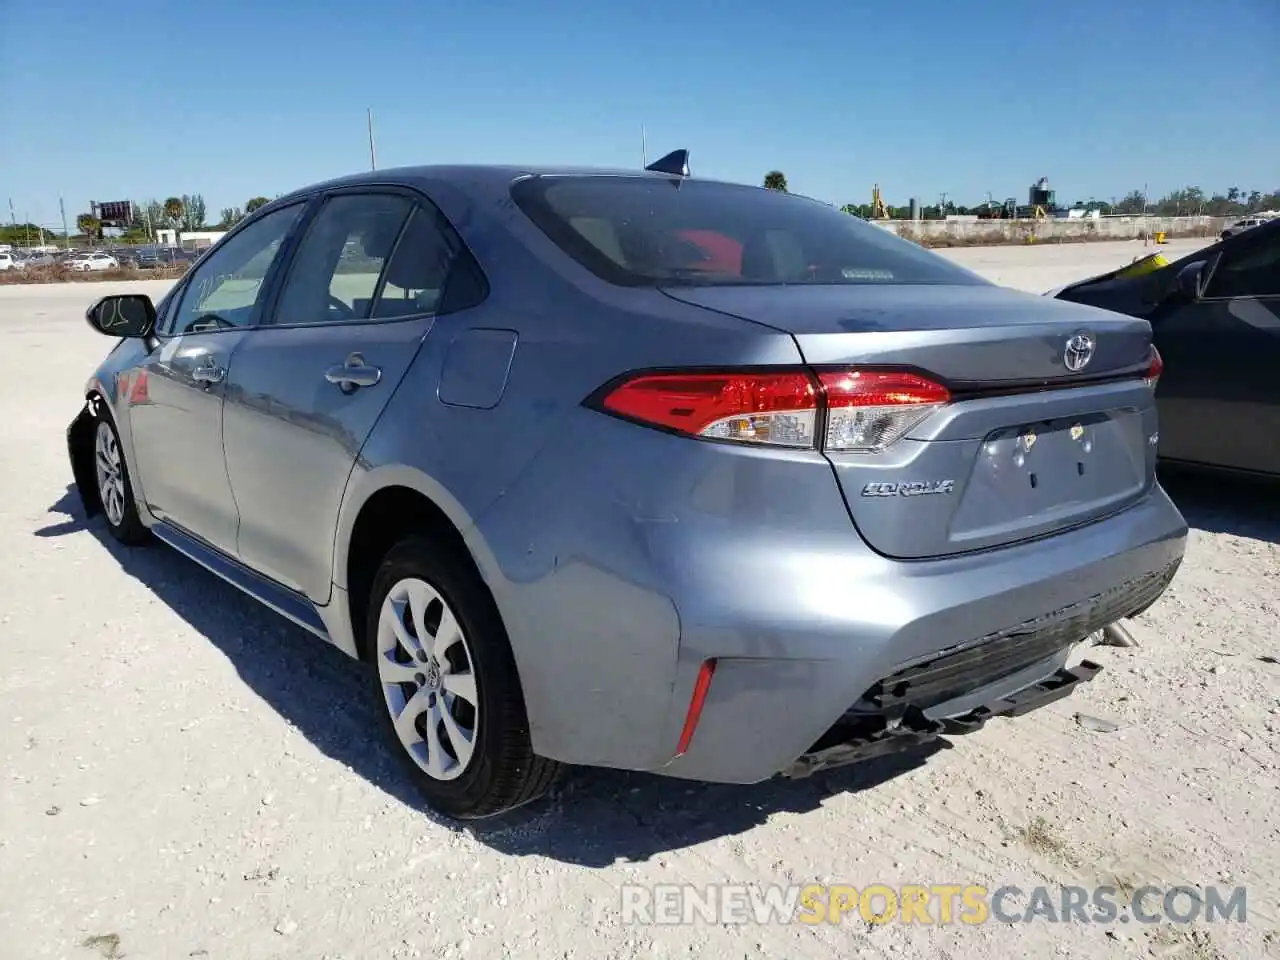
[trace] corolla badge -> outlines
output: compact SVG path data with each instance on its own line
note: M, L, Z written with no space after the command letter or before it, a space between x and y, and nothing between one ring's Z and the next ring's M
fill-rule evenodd
M1067 339L1063 356L1065 366L1071 372L1079 372L1087 366L1093 357L1096 346L1095 338L1087 333L1081 332L1072 335Z
M923 495L950 494L954 491L955 481L951 479L940 480L897 482L872 482L865 484L861 492L862 497L893 497L900 496L911 497Z

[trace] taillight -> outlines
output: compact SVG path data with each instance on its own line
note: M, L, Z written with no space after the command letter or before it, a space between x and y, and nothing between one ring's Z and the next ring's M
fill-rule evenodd
M795 447L814 447L818 403L817 386L808 374L801 372L769 373L712 373L692 372L676 374L641 374L627 380L607 394L601 405L604 409L651 426L657 426L693 436Z
M824 371L816 374L795 370L762 372L739 371L635 374L614 387L593 405L640 423L695 437L799 448L870 452L887 447L952 397L945 387L915 373L867 370Z
M1157 386L1157 382L1162 374L1164 366L1162 358L1154 343L1151 347L1151 356L1149 366L1144 376L1144 383L1149 387L1153 389Z
M825 372L819 375L828 411L823 449L830 451L877 451L893 443L936 409L950 401L949 389L918 375L905 372L855 371Z

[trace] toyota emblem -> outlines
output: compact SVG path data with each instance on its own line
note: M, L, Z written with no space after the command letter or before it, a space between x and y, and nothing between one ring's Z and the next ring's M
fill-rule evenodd
M1063 356L1065 367L1071 372L1079 372L1089 364L1095 352L1095 341L1092 335L1085 333L1076 333L1067 339Z

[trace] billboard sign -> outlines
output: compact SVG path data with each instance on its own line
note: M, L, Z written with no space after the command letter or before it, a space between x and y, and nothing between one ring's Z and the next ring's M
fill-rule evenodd
M133 221L133 206L131 202L127 201L106 202L97 204L98 210L98 217L104 224L108 223L127 224Z

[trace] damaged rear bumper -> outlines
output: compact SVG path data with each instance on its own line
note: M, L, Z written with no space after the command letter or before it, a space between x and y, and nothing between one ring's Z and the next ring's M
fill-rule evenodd
M65 438L75 487L84 509L86 516L94 516L101 511L94 465L94 411L87 401L66 429Z
M994 717L1017 717L1067 696L1080 684L1092 680L1102 668L1099 664L1085 660L1073 668L1062 668L1032 685L969 710L957 716L932 719L917 705L908 706L897 715L881 717L884 726L863 736L802 755L789 767L781 771L783 776L800 779L819 771L901 752L932 742L945 735L959 735L977 731Z

